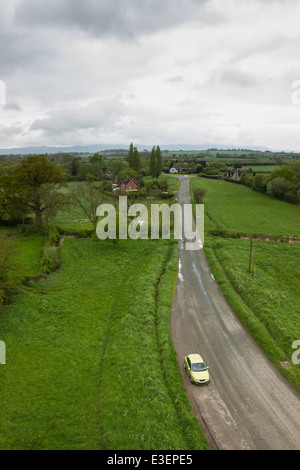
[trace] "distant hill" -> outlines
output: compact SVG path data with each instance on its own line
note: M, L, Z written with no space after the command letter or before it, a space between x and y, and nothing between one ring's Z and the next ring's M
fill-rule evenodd
M8 155L12 154L17 155L42 154L69 153L95 153L99 151L110 150L129 150L129 145L123 144L96 144L94 145L59 146L33 146L16 148L0 149L0 155ZM161 150L180 151L178 150L192 151L214 149L222 150L235 149L230 145L200 144L199 145L179 144L171 144L169 145L160 145ZM247 146L243 147L236 147L235 150L241 149L245 150L266 151L270 151L270 149L263 147L252 147ZM138 150L152 150L153 145L136 144Z

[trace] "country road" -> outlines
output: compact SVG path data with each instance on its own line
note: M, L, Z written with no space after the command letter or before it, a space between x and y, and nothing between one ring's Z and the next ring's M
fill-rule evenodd
M204 430L209 437L211 447L223 450L239 450L300 449L300 396L264 355L240 322L226 301L212 275L203 250L195 251L185 250L185 242L179 242L179 270L171 320L173 341L178 361L188 396ZM209 367L212 379L209 385L203 386L191 385L183 366L184 356L193 352L200 353ZM190 203L189 181L181 176L181 185L178 195L179 204Z

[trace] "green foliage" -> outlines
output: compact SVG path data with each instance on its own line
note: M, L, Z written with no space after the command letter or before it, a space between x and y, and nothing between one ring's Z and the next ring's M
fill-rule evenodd
M265 191L266 193L267 181L268 176L261 174L255 174L257 175L253 176L252 183L251 182L252 188L253 190L264 193Z
M162 171L163 164L162 159L162 155L161 150L159 146L155 147L157 148L153 147L151 152L149 166L150 171L150 175L154 178L154 177L158 178L161 175Z
M133 176L137 178L139 177L139 175L134 169L130 168L125 168L121 170L118 175L119 178L126 178L133 177Z
M11 292L16 282L17 274L17 266L16 261L17 249L17 245L16 241L7 235L3 234L0 234L0 304L3 303Z
M205 188L194 188L193 191L194 201L195 199L196 204L202 204L204 198L206 193L207 192Z
M133 170L134 165L133 167L134 159L134 150L133 143L131 143L130 146L128 156L128 162L129 168L132 168Z
M60 236L60 234L57 228L57 227L50 225L48 228L47 234L47 238L50 245L51 244L55 245L59 242Z
M226 170L226 166L224 163L216 161L209 163L209 165L203 169L203 173L207 175L220 175L225 174Z
M241 178L241 182L246 185L251 186L253 190L264 193L266 193L272 197L296 204L300 202L299 192L300 186L300 162L293 162L275 169L268 175L260 174L255 174L252 178L248 177Z
M161 175L162 171L162 154L159 146L157 146L156 151L156 176L157 178Z
M133 147L133 143L131 143L130 146L128 156L127 158L128 162L129 168L133 170L137 173L140 171L141 163L140 155L137 149L137 147Z
M138 151L136 147L134 148L133 159L132 168L138 173L140 170L141 163L140 160L140 156Z
M54 216L58 209L63 207L67 202L65 196L56 190L67 183L61 168L51 162L44 155L35 155L29 156L16 165L11 175L4 175L0 181L1 192L0 201L0 206L10 214L12 218L17 219L24 218L28 213L33 212L35 216L35 221L36 225L42 225L42 218L44 214L47 219Z
M156 174L156 152L155 147L153 147L151 152L150 159L150 174L152 178L155 178Z
M60 262L57 247L52 245L47 245L43 248L41 260L40 269L43 274L48 274L59 268Z

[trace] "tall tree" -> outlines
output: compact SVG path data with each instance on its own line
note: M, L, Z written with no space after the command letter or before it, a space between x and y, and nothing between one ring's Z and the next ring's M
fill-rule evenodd
M159 177L161 175L162 171L162 156L161 151L159 146L157 146L156 151L156 177Z
M34 155L28 157L20 162L15 168L11 175L6 175L1 178L0 185L1 190L0 199L0 205L8 210L16 205L19 213L22 206L24 213L33 212L35 216L35 225L42 225L42 218L44 214L53 216L59 209L65 207L68 201L68 197L57 190L63 186L66 186L66 180L61 168L51 162L44 155Z
M153 147L151 152L150 159L150 173L153 178L156 176L156 152L155 147Z
M137 172L139 172L141 163L140 160L140 156L138 151L136 147L135 146L133 153L133 157L132 168Z
M133 168L134 158L134 150L133 143L131 143L130 146L128 156L128 163L130 168Z

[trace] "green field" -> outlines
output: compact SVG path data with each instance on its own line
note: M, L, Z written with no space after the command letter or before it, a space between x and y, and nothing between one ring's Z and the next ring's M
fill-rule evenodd
M264 194L255 192L245 186L224 181L195 177L190 178L191 184L191 189L199 187L204 188L208 191L204 199L205 213L205 225L206 229L234 230L249 234L253 233L262 234L296 236L300 236L300 211L298 207L292 204L272 198Z
M14 296L10 304L2 307L0 319L1 340L6 342L7 364L0 367L1 399L0 430L0 449L202 449L208 447L184 391L170 335L170 313L177 272L177 243L123 240L114 249L112 241L96 242L89 239L68 238L60 248L61 268L48 276L33 284L22 294Z
M255 166L255 164L253 165L247 165L242 167L246 169L251 169L253 172L258 173L270 173L279 168L281 167L274 165L261 165Z
M219 181L195 177L190 179L192 188L202 187L208 190L204 199L206 231L204 249L213 274L225 296L242 322L268 356L284 375L300 390L300 367L291 363L292 343L300 337L300 311L299 290L300 268L300 244L273 242L253 240L251 270L249 274L250 248L250 241L237 238L222 238L223 230L248 233L295 236L300 236L300 215L298 207L255 192L245 186ZM216 228L220 230L220 236L212 236L208 233ZM290 362L290 369L286 370L280 363L284 361Z

